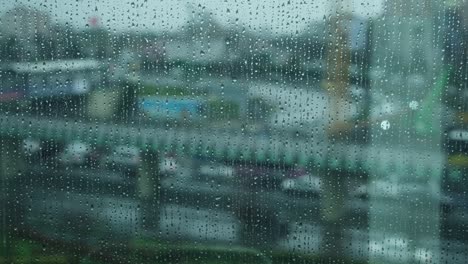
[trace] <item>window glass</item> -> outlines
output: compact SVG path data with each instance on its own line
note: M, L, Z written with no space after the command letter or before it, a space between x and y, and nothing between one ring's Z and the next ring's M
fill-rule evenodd
M355 0L145 1L78 1L0 0L0 263L468 263L468 103L467 74L468 4L463 0Z

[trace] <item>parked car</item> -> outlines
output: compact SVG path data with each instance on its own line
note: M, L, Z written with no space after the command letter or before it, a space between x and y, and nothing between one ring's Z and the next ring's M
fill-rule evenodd
M282 182L281 187L282 190L287 193L296 196L319 196L322 190L322 182L319 177L308 174L295 178L286 179Z
M39 140L30 138L26 138L28 139L23 140L23 150L26 155L29 156L35 155L41 151L41 144Z
M176 174L177 171L179 166L178 163L177 159L173 156L172 155L168 155L163 157L162 157L159 163L159 172L166 175L172 175Z
M55 158L62 148L62 146L60 143L52 141L43 141L39 139L33 138L27 138L22 141L21 150L24 155L25 159L33 165L37 165L41 164L43 165L50 162Z
M198 170L198 173L199 179L205 181L209 182L226 183L230 183L234 180L235 174L235 169L231 166L220 164L201 164Z
M75 141L67 145L66 146L62 152L60 153L58 157L59 161L62 165L70 166L79 166L84 165L90 160L91 154L91 150L90 146L84 143L79 141Z

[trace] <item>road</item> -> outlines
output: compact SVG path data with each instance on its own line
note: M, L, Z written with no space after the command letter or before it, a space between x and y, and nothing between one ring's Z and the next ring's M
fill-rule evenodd
M68 142L77 139L95 146L112 146L126 144L159 151L172 151L178 154L198 155L213 160L252 160L258 162L269 162L283 164L310 164L314 167L319 167L359 172L366 171L370 174L371 183L370 206L348 201L349 212L359 212L359 208L369 208L370 222L357 221L370 228L371 242L377 245L386 245L386 238L391 237L396 241L413 241L408 244L402 243L402 247L407 246L409 252L424 252L435 245L424 246L424 241L432 241L436 237L434 230L438 230L438 204L432 196L440 192L440 176L444 160L443 156L440 152L428 153L402 146L390 148L373 144L366 146L344 145L335 148L340 152L333 152L326 147L326 142L316 142L312 140L279 137L273 135L268 137L242 133L201 129L197 130L139 127L134 124L108 124L32 117L0 116L0 133L4 136L14 136L38 138ZM240 188L212 185L206 183L185 181L178 179L169 179L162 183L161 198L165 198L164 204L175 204L183 207L225 211L244 212L238 215L268 215L262 220L275 218L280 219L288 218L288 230L295 230L295 222L320 226L316 212L320 205L319 200L292 198L278 191L244 191ZM29 188L15 194L15 198L22 196L27 197L32 191L42 189L46 193L55 188L62 188L59 192L68 192L83 195L94 195L81 190L95 190L97 198L109 191L109 197L122 197L132 199L133 186L123 184L119 188L117 178L100 171L88 171L59 173L52 171L20 179L19 185ZM419 195L407 190L398 189L402 186L411 189L413 185L423 189ZM374 255L386 257L391 253L383 253L377 250L378 246ZM402 225L394 225L392 219L399 218ZM114 187L102 187L104 182ZM386 198L378 197L378 193L384 194Z

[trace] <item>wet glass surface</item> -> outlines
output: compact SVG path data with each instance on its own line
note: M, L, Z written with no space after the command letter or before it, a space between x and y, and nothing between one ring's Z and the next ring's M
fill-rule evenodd
M55 1L0 1L0 236L0 263L468 263L468 200L467 196L468 150L467 69L468 5L464 1L406 0L222 1Z

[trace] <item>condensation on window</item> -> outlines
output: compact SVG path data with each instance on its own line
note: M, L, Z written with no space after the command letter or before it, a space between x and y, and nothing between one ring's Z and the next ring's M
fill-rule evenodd
M357 0L145 1L76 1L2 0L0 6L0 263L453 263L468 263L468 105L467 74L468 4L463 0Z

